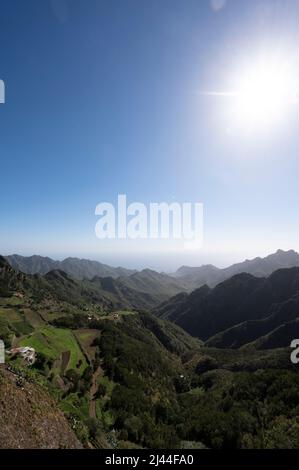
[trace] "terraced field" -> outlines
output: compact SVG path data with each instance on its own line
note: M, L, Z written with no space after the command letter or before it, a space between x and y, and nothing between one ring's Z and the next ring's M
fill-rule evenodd
M25 315L21 309L14 307L10 304L5 305L7 306L0 306L0 337L6 341L7 344L8 340L12 343L14 343L16 337L29 334L33 331L33 327L28 322Z
M77 329L79 330L74 330L73 332L82 349L87 356L89 360L90 361L95 359L96 346L93 346L94 340L99 337L100 337L100 331L95 329Z
M31 334L21 339L19 343L20 346L29 346L34 348L38 353L42 354L49 359L55 364L54 368L54 372L59 373L62 369L65 373L66 370L73 369L77 370L82 373L87 368L87 362L75 336L72 331L53 327L49 325L44 325L38 328Z

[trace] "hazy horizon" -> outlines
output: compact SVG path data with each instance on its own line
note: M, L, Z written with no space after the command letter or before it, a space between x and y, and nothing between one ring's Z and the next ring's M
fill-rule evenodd
M35 253L30 253L24 254L16 252L10 252L0 253L2 256L18 255L28 257L36 255L44 257L48 257L56 261L62 261L67 258L73 258L84 259L92 261L96 261L114 267L123 267L123 268L140 270L145 269L151 269L160 272L167 272L171 273L183 266L198 267L211 264L219 268L226 268L233 264L238 263L257 258L258 257L263 258L277 252L282 248L275 249L277 250L257 254L253 256L244 257L240 257L235 253L230 257L222 257L222 261L223 262L217 262L220 258L207 255L204 257L198 258L198 263L194 259L194 255L190 255L189 258L183 257L181 263L177 261L177 258L174 253L175 259L171 262L169 262L169 256L166 256L163 265L163 257L159 256L159 261L154 259L148 255L148 262L140 260L140 255L133 258L126 259L124 255L118 259L107 255L99 258L91 254L81 255L70 254L64 255L54 255ZM282 251L297 251L292 248L290 248ZM184 259L187 262L183 262Z

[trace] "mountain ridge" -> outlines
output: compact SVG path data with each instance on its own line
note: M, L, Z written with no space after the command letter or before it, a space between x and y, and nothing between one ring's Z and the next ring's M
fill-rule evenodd
M52 258L35 255L27 257L15 254L13 255L9 255L5 257L14 269L21 271L27 274L39 274L43 275L54 270L59 269L69 274L78 279L85 279L83 278L91 279L96 276L105 277L110 276L116 278L120 276L130 275L137 271L119 267L112 267L94 260L90 260L82 258L68 257L61 261L53 260Z
M8 389L7 398L1 405L0 421L4 417L4 443L6 447L71 447L78 446L77 438L84 447L122 449L137 448L168 449L211 448L215 449L242 448L297 448L299 434L293 432L297 422L295 413L299 400L298 371L290 360L290 347L280 349L281 343L299 323L293 320L292 306L284 312L277 307L277 322L282 317L291 321L241 348L227 349L212 347L189 335L179 326L144 312L133 310L116 310L111 297L105 297L108 303L104 305L103 288L114 290L121 295L125 295L117 281L111 277L80 281L59 270L52 271L45 276L29 275L14 271L5 259L0 257L0 336L8 347L34 347L37 361L29 368L21 357L6 357L9 376L0 381L1 397L12 375L17 374L17 383ZM269 313L275 314L275 301L289 298L299 290L299 267L274 273L270 279L261 279L245 273L236 276L213 289L205 285L191 293L180 293L175 296L176 307L194 307L197 315L199 305L204 307L203 326L211 325L218 330L217 321L234 309L228 324L247 317L253 307L258 307L252 316L264 317L264 306L270 305ZM57 432L47 416L49 406L45 409L43 396L34 393L39 385L55 398L58 407L67 417L76 436L63 434L64 442L60 436L68 426L60 412ZM25 433L41 429L39 416L52 426L47 440L33 442ZM253 292L254 296L246 312L237 310L243 298L250 299ZM141 282L156 275L145 270ZM268 417L261 432L260 415ZM34 415L28 426L23 426L23 419ZM49 413L58 417L53 406ZM24 434L27 440L19 442ZM279 349L269 349L274 345ZM220 311L219 304L225 307Z
M174 322L183 328L190 334L195 336L206 342L207 346L221 348L239 348L253 342L290 322L295 322L299 315L299 267L276 270L267 278L256 277L247 273L238 274L212 288L205 286L195 290L191 294L179 297L174 297L153 310L154 314L161 318L169 320ZM281 337L280 346L285 347L291 343L291 337Z
M174 277L180 280L191 289L195 289L207 283L211 288L237 274L244 272L254 275L256 277L266 277L270 275L275 271L282 268L289 268L299 266L299 254L293 249L286 251L279 249L277 251L263 258L261 257L256 257L250 260L246 259L245 261L234 264L225 268L219 268L210 264L199 267L195 267L181 266L173 275Z

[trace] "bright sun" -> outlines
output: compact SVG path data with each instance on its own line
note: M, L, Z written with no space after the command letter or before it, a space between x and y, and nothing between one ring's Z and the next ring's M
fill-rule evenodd
M248 128L262 128L271 126L285 117L286 112L290 110L291 106L298 101L298 85L296 75L294 70L289 63L284 63L280 61L270 60L263 59L244 68L238 76L235 89L232 94L234 98L233 109L234 118L239 124Z
M261 131L272 129L275 125L287 122L288 113L290 113L294 104L299 103L298 70L290 60L286 60L285 56L281 57L266 55L259 55L257 59L249 59L241 66L236 71L230 82L229 90L225 91L220 90L200 93L203 95L223 98L230 127L236 127L246 131Z

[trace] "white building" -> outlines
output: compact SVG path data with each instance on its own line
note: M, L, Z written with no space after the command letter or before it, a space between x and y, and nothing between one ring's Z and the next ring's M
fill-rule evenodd
M11 349L10 354L14 356L15 355L19 355L26 361L28 365L33 365L36 359L36 353L34 348L28 347L21 347L19 348L15 348Z

